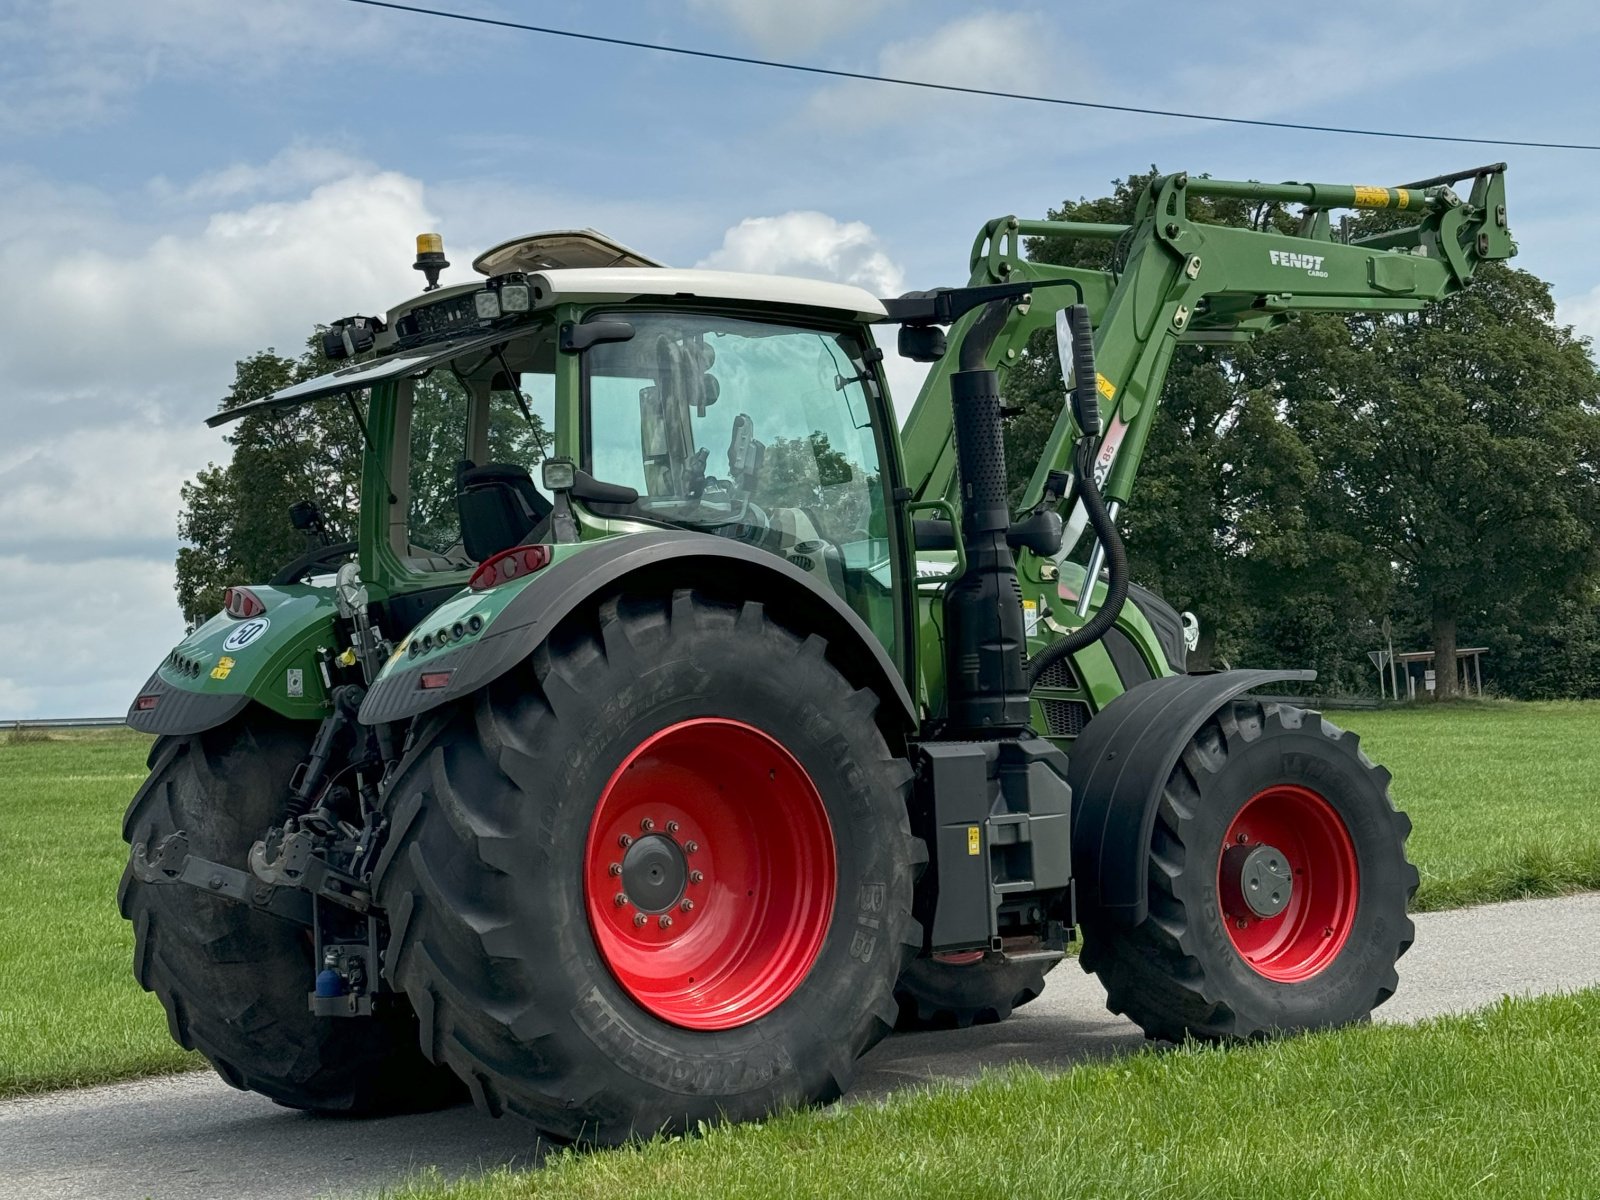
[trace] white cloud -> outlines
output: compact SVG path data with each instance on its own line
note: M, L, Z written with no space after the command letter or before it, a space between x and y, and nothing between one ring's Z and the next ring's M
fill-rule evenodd
M810 50L840 37L899 4L901 0L727 0L689 0L690 11L708 22L731 27L767 52Z
M1060 78L1059 57L1051 27L1035 13L981 11L945 24L926 35L885 45L878 55L875 73L893 78L1017 92L1037 91L1039 81ZM813 117L824 124L856 126L886 124L936 112L942 116L955 111L973 119L990 119L989 107L973 97L940 96L936 92L861 81L852 81L824 87L813 96L810 107Z
M9 331L8 381L13 387L56 395L112 383L126 395L153 399L196 388L189 412L210 412L232 375L231 364L244 353L272 344L285 351L298 350L316 321L384 307L417 288L410 266L413 235L434 225L418 181L398 173L363 169L322 184L297 199L244 205L217 211L196 228L172 232L123 231L122 246L77 246L71 239L11 238L0 244L0 273L27 286L0 290L0 325ZM86 330L93 330L92 352L85 342ZM10 206L0 203L0 219Z
M862 221L843 222L817 211L793 211L776 216L747 218L725 232L722 245L696 265L721 270L797 275L854 284L880 295L894 295L903 290L903 272L884 249L874 231Z
M1600 351L1600 285L1596 285L1589 292L1557 301L1557 318L1559 322L1572 325L1578 334L1589 337L1593 341L1592 352Z
M114 118L135 92L152 81L222 74L233 87L256 81L289 64L317 58L348 63L353 56L395 56L406 51L396 16L344 5L309 6L301 0L13 0L0 23L0 132L39 134ZM440 38L458 36L447 30L432 34L436 48Z
M167 650L183 636L183 626L174 602L172 562L113 556L45 562L22 556L0 556L0 635L9 649L0 670L0 718L119 715Z

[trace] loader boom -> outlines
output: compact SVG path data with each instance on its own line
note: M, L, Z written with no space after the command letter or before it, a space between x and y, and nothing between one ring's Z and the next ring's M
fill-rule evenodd
M980 230L971 255L971 285L1073 279L1091 312L1105 431L1096 462L1107 500L1128 502L1172 355L1177 345L1246 342L1303 312L1411 312L1466 286L1479 263L1512 256L1501 163L1392 188L1320 184L1235 182L1178 174L1153 177L1140 195L1132 225L997 218ZM966 317L951 330L949 351L930 373L902 430L907 482L918 501L952 498L956 481L948 384L974 317ZM1294 234L1196 222L1188 214L1189 197L1231 198L1248 202L1303 205L1301 224ZM1039 290L1029 304L1018 306L990 348L987 363L1005 376L1036 331L1052 327L1057 310L1076 299L1070 286ZM1120 242L1119 269L1113 272L1034 262L1023 257L1020 239L1031 236ZM1050 471L1067 469L1078 431L1064 403L1019 505L1025 510L1039 503ZM1382 210L1419 216L1415 222L1349 241L1340 237L1328 214L1335 209ZM1470 178L1471 190L1464 200L1452 186Z

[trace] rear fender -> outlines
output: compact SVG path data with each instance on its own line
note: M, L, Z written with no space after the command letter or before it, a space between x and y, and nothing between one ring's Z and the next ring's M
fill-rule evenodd
M1237 670L1216 673L1160 677L1138 685L1116 698L1092 718L1071 749L1068 778L1073 798L1073 873L1081 907L1097 909L1125 928L1137 925L1147 914L1148 853L1162 788L1188 742L1212 715L1236 696L1267 683L1315 679L1313 671Z
M237 619L220 612L188 635L153 672L128 711L127 722L133 728L156 734L192 734L226 723L253 701L291 719L319 720L327 713L327 696L317 662L317 647L334 647L336 607L331 589L302 585L275 587L254 584L249 590L266 606L259 618Z
M398 648L368 693L360 711L361 722L371 725L409 718L477 692L527 658L566 618L602 593L626 582L669 590L680 587L709 586L725 594L759 601L798 629L818 633L829 641L836 664L859 686L872 687L882 699L880 723L907 731L916 725L915 708L895 664L861 618L833 591L778 556L722 537L686 531L664 530L614 537L572 548L556 547L558 557L542 570L482 592L466 591L434 610ZM423 675L437 677L450 675L444 687L422 688ZM413 648L413 640L431 634L431 649Z

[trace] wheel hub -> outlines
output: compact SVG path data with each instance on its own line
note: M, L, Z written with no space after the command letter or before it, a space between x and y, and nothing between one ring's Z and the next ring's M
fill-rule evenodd
M1225 852L1222 868L1223 882L1232 885L1225 890L1224 907L1228 913L1241 917L1273 918L1283 912L1289 905L1293 887L1293 879L1286 855L1271 844L1261 843L1253 846L1234 845Z
M633 842L622 859L621 884L628 901L645 913L662 913L677 906L683 897L688 879L688 862L681 846L666 834L650 834Z

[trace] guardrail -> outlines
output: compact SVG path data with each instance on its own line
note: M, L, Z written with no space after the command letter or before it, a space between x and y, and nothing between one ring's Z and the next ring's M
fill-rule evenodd
M0 731L27 728L105 728L125 726L125 716L109 717L28 718L7 719L0 721Z

